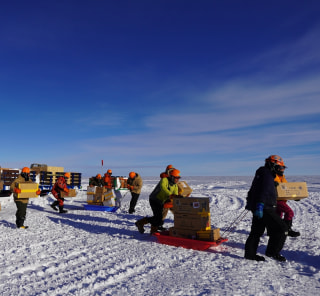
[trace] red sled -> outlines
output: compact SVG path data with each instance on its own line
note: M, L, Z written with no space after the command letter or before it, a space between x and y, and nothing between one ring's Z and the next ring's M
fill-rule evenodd
M169 235L169 231L164 231L162 232L158 232L154 233L154 236L156 236L159 243L173 246L180 247L202 251L203 251L213 246L217 246L224 242L228 241L228 239L226 238L221 238L216 241L205 241L193 239L189 239L185 238L171 236Z

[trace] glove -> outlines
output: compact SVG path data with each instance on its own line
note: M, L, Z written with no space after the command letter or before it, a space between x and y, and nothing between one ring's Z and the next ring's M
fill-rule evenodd
M41 190L39 188L36 192L37 195L40 195L41 194Z
M171 199L167 199L169 200L166 200L163 207L166 208L172 208L173 206L173 201Z
M14 193L18 193L16 194L21 193L21 189L19 188L14 188Z
M263 213L264 203L258 203L256 207L256 209L253 215L259 219L261 219L263 217Z
M66 187L65 189L64 187L64 192L68 193L69 191L70 190Z

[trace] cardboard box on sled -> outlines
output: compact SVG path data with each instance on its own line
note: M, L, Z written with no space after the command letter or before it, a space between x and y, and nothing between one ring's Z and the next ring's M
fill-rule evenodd
M176 197L174 198L173 199L173 209L174 213L178 213L183 214L181 213L196 214L201 214L204 212L210 213L210 209L209 204L210 202L208 197L188 197L182 198Z

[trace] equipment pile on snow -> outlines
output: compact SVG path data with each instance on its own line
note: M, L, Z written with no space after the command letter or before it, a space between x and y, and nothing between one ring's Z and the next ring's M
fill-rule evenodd
M35 163L30 165L30 177L32 181L38 183L41 191L41 195L45 195L49 193L53 187L56 181L60 176L64 176L65 172L63 167L49 166L45 164L37 164ZM20 172L18 169L0 168L0 196L10 196L10 186L15 179L19 176ZM69 193L67 197L76 197L76 188L81 189L81 173L71 172L70 177L67 182L68 187L71 191Z
M35 163L30 165L30 176L33 181L39 183L39 187L41 190L41 195L44 195L51 191L52 188L56 181L60 176L64 176L64 167L49 166L45 164L39 164ZM67 183L69 189L77 189L75 188L81 189L81 173L70 172L70 178L68 178ZM71 191L68 197L75 197L75 191Z
M114 211L121 206L121 200L123 197L122 192L128 192L127 185L127 178L123 177L112 177L112 190L104 187L94 186L87 186L87 205L84 207L89 210L113 211Z

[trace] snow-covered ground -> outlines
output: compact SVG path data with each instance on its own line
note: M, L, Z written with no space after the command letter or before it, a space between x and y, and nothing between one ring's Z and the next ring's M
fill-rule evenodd
M299 238L288 238L282 253L287 258L287 262L281 263L268 258L266 262L256 262L243 259L244 251L244 244L249 232L251 223L251 213L247 214L231 233L227 234L228 241L217 247L212 247L206 251L198 251L170 246L158 243L155 237L149 235L149 225L144 235L138 232L134 223L137 219L152 214L148 201L148 196L159 179L149 177L144 178L144 186L134 216L127 213L130 195L124 196L123 207L115 213L92 211L85 210L83 206L86 202L86 191L79 191L77 197L67 199L65 208L70 211L66 214L58 214L48 206L53 200L52 195L31 199L28 206L26 224L31 228L24 230L15 228L15 206L12 197L1 197L0 226L1 241L0 246L1 261L0 284L0 295L20 296L35 295L120 295L274 295L320 295L320 177L287 177L289 182L306 181L308 185L309 197L298 202L288 201L295 212L294 229L302 232ZM184 179L194 190L192 196L211 196L210 210L212 227L221 229L222 234L244 210L246 195L253 177L190 177ZM266 247L267 237L263 235L258 252L263 255ZM169 212L164 226L173 226L173 215ZM84 180L84 189L89 180Z

